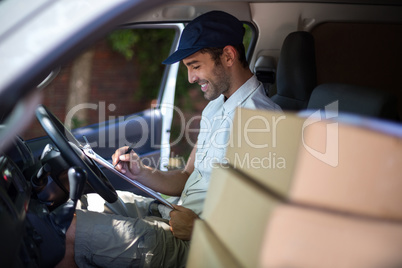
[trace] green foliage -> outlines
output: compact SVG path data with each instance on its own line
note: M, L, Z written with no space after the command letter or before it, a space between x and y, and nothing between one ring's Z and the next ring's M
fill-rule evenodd
M134 52L133 48L136 43L138 43L139 37L138 35L134 34L133 30L127 29L121 29L113 32L107 37L112 48L112 49L122 54L127 60L131 60L134 54Z
M244 38L243 41L245 47L246 53L248 49L251 42L253 32L252 31L252 30L249 25L245 24L244 23L244 27L246 31L245 32Z
M79 119L75 116L73 116L71 122L71 123L70 129L74 129L77 128L87 125L87 122L85 120L81 120Z
M140 90L134 90L134 98L137 100L147 100L154 99L158 94L165 66L161 62L168 57L170 49L175 33L173 29L121 29L113 32L108 36L109 43L113 50L117 51L128 60L139 66L140 82Z

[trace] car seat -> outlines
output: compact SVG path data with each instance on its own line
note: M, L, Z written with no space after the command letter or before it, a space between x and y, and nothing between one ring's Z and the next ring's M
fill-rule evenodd
M312 91L316 85L316 68L315 51L314 38L309 32L301 31L291 33L286 37L282 46L278 63L277 74L276 78L277 94L271 97L272 100L280 106L284 110L300 110L306 108Z
M378 118L399 121L399 117L397 107L397 98L389 93L362 86L357 86L349 84L331 83L318 85L313 91L307 108L309 110L321 109L327 107L326 109L331 109L329 105L330 104L338 100L338 105L331 107L337 107L339 112L349 113Z

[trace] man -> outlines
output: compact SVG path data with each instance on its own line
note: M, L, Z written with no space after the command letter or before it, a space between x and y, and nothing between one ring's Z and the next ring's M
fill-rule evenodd
M136 153L125 154L127 147L119 148L112 157L113 164L117 164L116 169L158 192L173 196L181 196L174 210L159 204L156 216L148 211L152 200L127 193L119 192L119 196L124 200L128 208L126 216L91 212L86 210L77 210L77 217L73 222L67 233L67 245L66 256L61 265L73 260L75 246L75 262L82 267L102 266L107 267L140 266L164 266L183 267L185 263L194 222L196 218L201 217L213 163L221 161L224 157L228 141L230 127L235 108L239 106L254 109L271 109L281 111L280 107L275 104L265 95L263 86L250 71L245 56L243 41L244 29L242 23L231 15L216 10L200 16L187 25L181 37L178 50L165 60L164 64L171 64L182 60L188 70L188 79L190 83L198 83L205 96L210 102L203 111L197 144L193 149L185 169L165 172L153 169L142 164L140 159Z

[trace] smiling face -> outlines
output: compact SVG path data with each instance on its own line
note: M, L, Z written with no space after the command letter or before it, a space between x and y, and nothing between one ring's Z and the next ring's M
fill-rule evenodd
M209 53L196 52L196 53L184 59L183 62L186 66L188 70L188 79L190 83L198 83L201 87L201 89L204 93L204 97L208 100L214 100L222 94L227 98L229 98L231 94L231 79L229 73L222 64L220 60L217 65Z

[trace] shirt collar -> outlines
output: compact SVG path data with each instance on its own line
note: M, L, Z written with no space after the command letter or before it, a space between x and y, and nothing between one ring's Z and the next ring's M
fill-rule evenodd
M230 114L232 112L246 100L248 96L254 92L259 86L260 83L254 74L250 79L249 79L237 90L224 102L224 96L222 95L220 96L223 103L223 114L226 115Z

